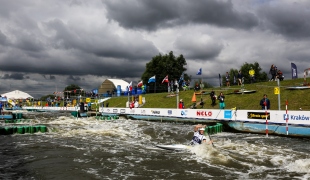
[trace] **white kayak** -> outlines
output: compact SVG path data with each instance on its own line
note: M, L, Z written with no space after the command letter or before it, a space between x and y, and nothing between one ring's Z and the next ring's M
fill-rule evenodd
M286 89L291 90L297 90L310 89L310 86L293 86L291 87L286 87Z
M242 93L246 94L250 93L254 93L257 91L255 90L242 90L234 92L236 94L244 94Z
M183 150L191 148L191 146L179 144L173 144L171 145L157 145L155 146L162 149L171 150Z

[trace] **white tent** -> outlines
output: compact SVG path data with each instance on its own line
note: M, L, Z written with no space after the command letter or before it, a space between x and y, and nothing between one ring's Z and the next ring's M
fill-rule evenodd
M17 90L15 90L7 93L1 94L2 97L6 97L8 99L13 99L11 100L18 99L22 99L33 98L32 96L27 93Z
M100 86L98 90L99 95L100 94L107 93L107 91L110 91L112 93L117 87L119 85L121 86L121 90L122 92L126 91L129 84L129 83L121 79L106 79Z

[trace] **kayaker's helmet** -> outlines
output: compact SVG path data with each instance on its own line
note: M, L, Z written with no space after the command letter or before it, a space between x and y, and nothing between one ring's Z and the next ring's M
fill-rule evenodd
M199 131L205 131L205 128L199 128Z

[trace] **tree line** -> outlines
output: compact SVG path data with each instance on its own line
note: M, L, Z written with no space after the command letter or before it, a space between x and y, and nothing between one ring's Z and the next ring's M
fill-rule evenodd
M155 87L156 85L156 92L167 92L168 87L166 83L162 83L162 80L168 75L169 81L176 80L180 82L179 87L181 87L182 81L179 81L182 75L183 81L190 81L195 84L203 83L205 88L212 88L213 86L202 79L193 79L192 76L186 73L187 69L187 63L185 58L182 54L176 57L171 50L168 54L159 54L153 57L147 64L144 72L141 77L141 79L148 87L149 92L154 92ZM251 78L249 72L250 70L254 70L255 74L255 82L267 81L268 77L266 72L262 72L262 68L260 66L258 62L252 63L254 64L245 62L240 68L239 70L231 68L231 69L220 74L221 76L222 85L225 86L226 81L225 77L225 73L228 72L230 76L230 81L232 85L234 81L234 77L237 78L238 71L240 70L244 78L244 83L251 83ZM83 95L83 92L78 91L77 93L73 91L82 89L78 85L72 84L64 88L64 92L69 97L74 95L79 94ZM156 82L147 84L148 81L150 77L156 75ZM40 99L53 98L58 95L48 95L40 98Z
M149 83L148 85L150 89L154 89L156 85L156 92L167 92L167 84L162 84L162 80L168 75L170 80L175 80L175 78L178 82L183 72L184 74L184 81L193 81L192 76L184 72L188 69L186 67L187 63L185 58L182 54L177 57L173 54L173 51L171 51L167 54L163 55L161 54L154 56L150 62L146 64L146 68L144 72L141 77L144 83L148 82L148 79L156 74L156 83ZM255 82L260 82L268 80L267 72L263 72L258 62L253 63L249 63L245 62L240 68L239 70L235 69L231 68L231 69L220 74L222 83L224 86L226 82L225 76L227 71L230 76L230 81L233 85L235 76L237 82L237 77L238 71L240 70L244 79L244 83L251 83L251 78L249 72L250 70L254 70L255 74ZM202 80L202 82L206 88L213 86L208 83L203 81L203 79L196 79L193 84L200 84Z

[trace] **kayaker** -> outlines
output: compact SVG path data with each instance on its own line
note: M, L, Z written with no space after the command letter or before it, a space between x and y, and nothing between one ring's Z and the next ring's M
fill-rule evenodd
M192 139L190 144L193 145L195 145L200 144L204 142L205 144L206 140L206 137L204 135L205 127L207 126L199 124L195 126L194 129L194 135Z

